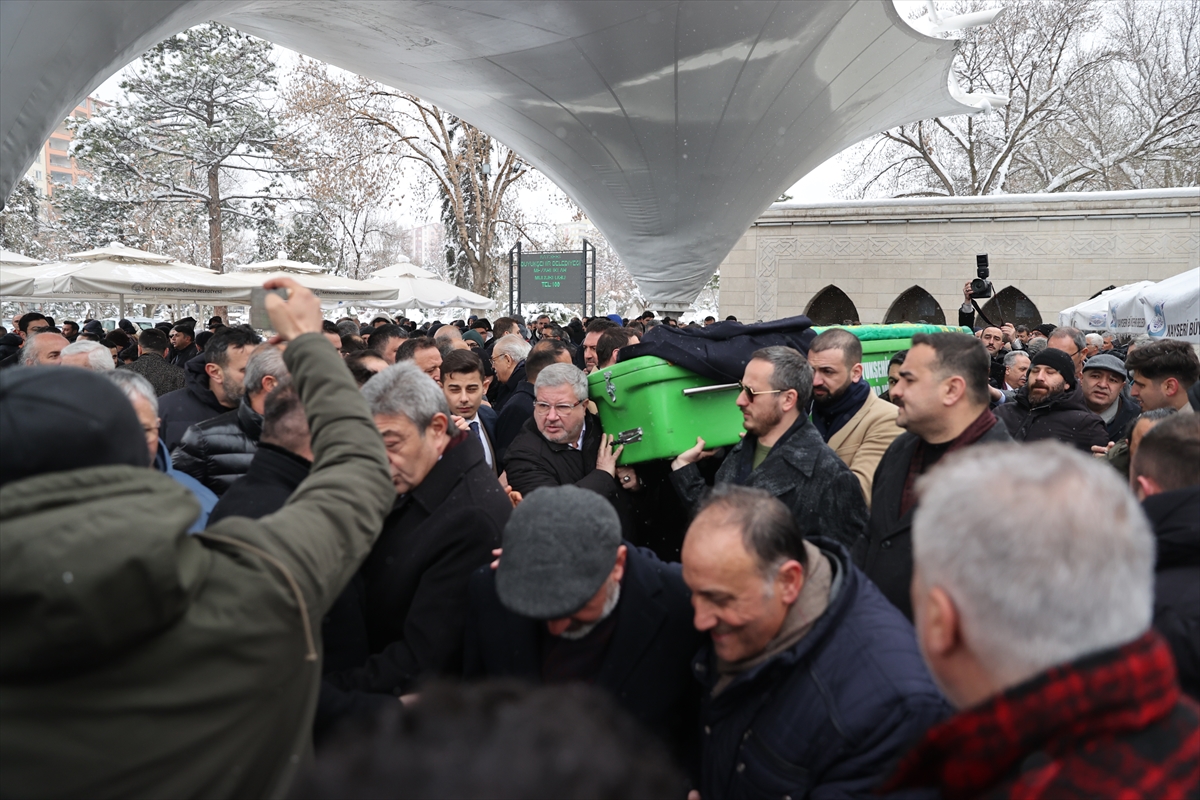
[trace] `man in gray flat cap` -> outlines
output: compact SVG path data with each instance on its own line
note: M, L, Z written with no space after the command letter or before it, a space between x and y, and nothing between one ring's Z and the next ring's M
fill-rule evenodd
M1110 442L1118 441L1129 422L1139 414L1141 409L1128 393L1126 384L1128 376L1124 363L1114 355L1103 353L1090 357L1084 364L1080 384L1088 410L1100 416L1106 428Z
M469 582L469 611L465 647L465 678L516 677L541 685L581 680L609 691L638 720L663 739L681 765L694 771L697 761L698 687L690 675L690 663L705 639L692 626L692 607L679 565L661 562L650 551L622 542L620 519L610 503L594 492L570 485L537 489L514 510L502 534L503 550L497 569L478 569Z

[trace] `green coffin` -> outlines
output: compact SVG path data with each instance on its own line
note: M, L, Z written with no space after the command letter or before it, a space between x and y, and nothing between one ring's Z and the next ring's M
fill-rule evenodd
M735 444L743 433L742 416L736 404L738 384L719 384L655 356L644 356L597 370L589 376L589 396L596 405L604 431L617 437L625 446L619 463L630 464L663 458L672 458L695 444L697 436L702 437L710 448ZM864 373L877 394L886 389L887 364L893 354L909 347L913 334L962 330L957 328L929 325L867 325L846 328L862 340Z

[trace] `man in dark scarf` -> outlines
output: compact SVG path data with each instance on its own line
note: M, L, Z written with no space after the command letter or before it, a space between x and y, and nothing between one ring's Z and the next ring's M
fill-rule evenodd
M876 397L863 373L862 346L858 338L847 330L834 328L820 334L810 343L809 360L813 370L813 403L811 411L814 427L826 442L858 478L869 508L875 470L888 447L903 431L895 424L899 408Z

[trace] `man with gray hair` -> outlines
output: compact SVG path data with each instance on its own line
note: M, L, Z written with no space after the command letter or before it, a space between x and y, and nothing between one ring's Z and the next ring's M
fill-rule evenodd
M521 336L509 335L497 340L491 354L492 365L496 374L488 392L489 401L498 414L507 401L516 391L518 386L527 379L525 361L532 348Z
M127 370L114 370L104 373L129 399L144 432L152 468L168 476L190 491L200 506L200 513L189 529L189 534L201 531L207 527L210 515L219 500L214 493L191 476L174 469L167 451L159 436L158 395L148 380L141 375Z
M847 549L833 539L804 537L788 507L761 489L721 484L714 489L687 531L682 550L682 576L691 590L695 627L712 639L694 659L693 674L704 689L700 720L703 730L699 793L702 798L793 797L833 798L866 797L912 740L950 712L920 658L911 626L851 561ZM905 794L905 798L934 797L931 791Z
M41 332L27 337L24 347L17 354L17 363L21 366L48 366L61 364L61 352L70 344L66 338L57 333L49 332Z
M617 480L616 460L623 448L612 449L612 436L603 433L599 420L587 409L588 387L586 373L571 364L553 363L541 370L536 382L533 415L505 452L504 464L507 480L513 489L525 495L541 487L572 484L596 492L613 504L622 520L622 528L627 538L632 530L632 517ZM497 344L497 350L507 345L508 338L519 341L518 337L508 337Z
M827 536L852 549L866 530L867 507L859 479L825 442L805 413L812 396L813 371L806 358L793 348L774 346L755 351L745 369L737 400L748 434L727 453L716 473L715 484L734 484L762 488L790 508L803 536ZM708 488L697 462L717 452L705 450L704 439L697 437L697 444L673 460L671 480L682 501L695 509Z
M250 468L262 431L263 412L266 398L276 386L289 381L289 373L284 363L282 351L274 345L262 344L256 348L246 363L243 391L237 408L233 410L193 425L186 431L179 444L171 453L175 468L194 477L220 496Z
M513 506L486 461L479 439L451 424L451 411L441 387L412 362L400 362L375 375L361 388L387 451L397 498L374 548L324 624L326 684L317 728L325 728L341 714L356 707L362 693L399 696L411 693L421 678L461 674L467 609L467 583L472 572L490 562Z
M1068 326L1059 326L1052 331L1048 338L1047 349L1054 349L1067 353L1075 367L1077 381L1082 375L1082 368L1087 355L1086 351L1087 347L1085 336L1079 329Z
M80 339L64 348L60 353L60 365L78 367L98 372L106 372L115 369L115 365L111 351L106 347L97 342Z
M982 446L954 455L918 481L919 506L913 524L914 573L911 590L918 642L936 681L961 713L936 727L904 759L886 789L938 788L944 797L1195 797L1200 788L1200 707L1181 695L1169 647L1150 627L1154 592L1155 543L1138 503L1110 467L1052 442L1025 446Z

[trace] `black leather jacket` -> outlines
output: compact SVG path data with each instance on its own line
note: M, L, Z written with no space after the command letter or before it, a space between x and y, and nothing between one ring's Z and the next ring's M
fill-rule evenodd
M244 397L238 408L189 427L178 445L172 452L172 463L176 469L192 476L218 495L222 495L234 482L248 471L256 451L262 428L262 417L250 407Z

